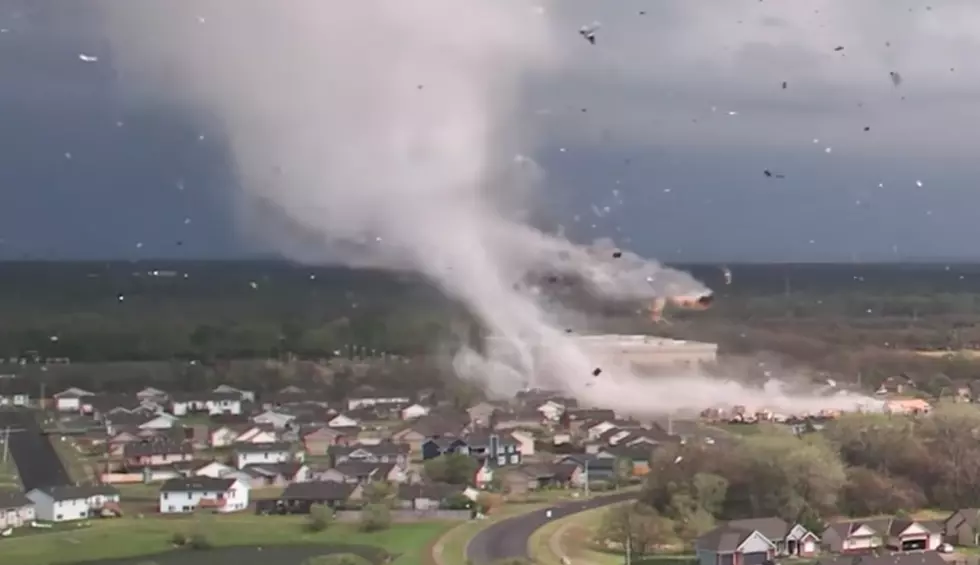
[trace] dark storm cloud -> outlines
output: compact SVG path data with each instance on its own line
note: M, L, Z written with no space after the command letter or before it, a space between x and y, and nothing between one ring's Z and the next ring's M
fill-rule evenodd
M553 75L530 77L524 113L545 135L544 163L549 171L549 220L572 227L617 186L629 203L628 210L596 224L580 220L575 228L583 237L601 234L630 238L640 250L664 256L773 258L890 257L894 246L915 255L975 255L972 244L980 234L971 211L980 208L980 196L972 181L980 171L973 154L980 144L979 61L980 4L958 0L927 5L909 0L850 2L841 0L795 3L744 0L603 2L564 0L547 6L544 16L552 19L569 64ZM0 178L5 196L0 212L0 253L9 256L14 248L71 255L129 255L138 241L157 254L221 254L241 251L231 226L230 194L236 190L218 127L162 98L141 100L122 95L126 77L120 75L93 2L86 0L0 0L0 149ZM582 41L578 28L598 19L597 45ZM779 185L762 177L764 168L787 174ZM100 57L96 64L78 61L80 52ZM889 78L894 70L905 79L897 88ZM173 189L180 179L188 190Z

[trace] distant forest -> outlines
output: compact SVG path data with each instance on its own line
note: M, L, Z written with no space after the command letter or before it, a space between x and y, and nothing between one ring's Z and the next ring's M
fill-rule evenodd
M223 360L301 358L311 359L358 355L417 355L429 352L468 322L465 313L420 279L404 274L269 262L169 262L142 261L108 263L0 262L0 357L70 358L74 362L193 360L206 364ZM717 341L724 352L745 353L768 349L821 366L826 362L843 363L841 351L872 351L980 348L980 265L904 264L716 264L712 265L677 265L716 290L716 307L703 313L674 312L669 325L659 327L633 312L598 311L607 330L654 333ZM725 285L724 267L732 270L732 284Z

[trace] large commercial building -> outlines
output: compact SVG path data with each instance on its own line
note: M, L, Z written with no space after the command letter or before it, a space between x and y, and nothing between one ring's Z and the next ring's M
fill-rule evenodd
M637 372L682 368L695 368L703 364L714 363L717 359L717 344L680 340L643 335L626 335L609 334L581 336L577 338L586 350L599 357L622 363L629 363Z
M604 335L584 335L572 337L590 357L606 366L623 365L628 366L636 373L653 373L679 369L694 369L702 365L717 362L717 344L680 340L644 335L602 334ZM516 350L504 340L489 338L487 343L488 351L515 360ZM532 357L538 357L533 349L526 353Z

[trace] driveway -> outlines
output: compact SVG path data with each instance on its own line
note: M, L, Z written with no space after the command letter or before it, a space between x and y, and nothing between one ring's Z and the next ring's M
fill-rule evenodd
M584 511L636 498L638 493L631 491L579 501L558 503L550 507L552 514L550 520L546 515L547 510L542 510L500 521L481 531L472 539L467 548L467 559L477 565L492 563L499 560L518 558L526 558L529 539L534 531L553 520Z

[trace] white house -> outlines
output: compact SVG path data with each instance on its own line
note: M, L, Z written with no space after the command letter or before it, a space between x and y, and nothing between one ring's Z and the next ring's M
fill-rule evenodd
M278 429L283 429L292 421L296 419L296 416L271 410L267 410L251 418L253 422L261 424L269 424Z
M183 513L192 512L199 508L204 509L213 509L218 512L225 513L238 511L246 509L249 503L249 486L238 479L226 479L206 477L194 477L192 478L171 479L165 482L161 488L159 502L159 509L161 513Z
M223 478L238 470L233 467L216 461L212 461L199 468L194 471L194 475L198 477Z
M275 442L277 443L254 444L240 444L236 445L234 454L236 465L240 470L248 465L278 463L283 463L291 461L293 457L290 444L285 442ZM302 454L300 451L297 458L302 460Z
M156 388L148 386L136 393L138 399L156 402L165 400L167 396L166 392Z
M94 394L88 391L74 387L70 387L64 391L54 394L55 406L58 411L80 411L81 407L81 398L88 396L93 396Z
M412 420L429 414L430 409L417 403L402 409L400 415L402 420Z
M256 425L249 428L236 436L233 441L235 443L243 443L264 444L277 442L279 439L278 435L275 431L259 425Z
M332 418L327 422L327 426L333 428L354 428L359 426L357 421L343 414L338 414Z
M118 503L120 498L118 490L111 486L106 485L86 486L67 486L37 488L26 493L27 498L34 503L36 519L46 521L57 522L86 519L95 516L103 510L119 514Z
M565 406L552 400L548 400L536 408L536 410L549 420L557 421L565 410Z
M173 428L177 421L176 417L166 413L160 413L138 425L138 428L144 430L167 430Z
M210 415L239 415L243 412L241 395L237 392L205 392L182 395L172 401L172 411L177 416L184 416L193 412L206 412Z
M220 426L209 431L208 445L213 448L217 448L226 447L232 445L237 437L239 437L239 433L235 430L227 426Z
M0 406L17 406L22 407L30 405L30 395L25 393L19 394L0 394Z
M393 396L364 397L358 398L352 398L347 401L347 410L355 410L360 408L383 405L408 405L412 400L406 396Z
M12 489L6 490L0 491L0 529L13 528L20 527L35 520L35 510L34 505L21 491Z
M240 399L245 402L254 402L255 398L255 393L252 391L240 389L224 384L222 384L215 388L212 392L219 393L233 393L239 395Z

